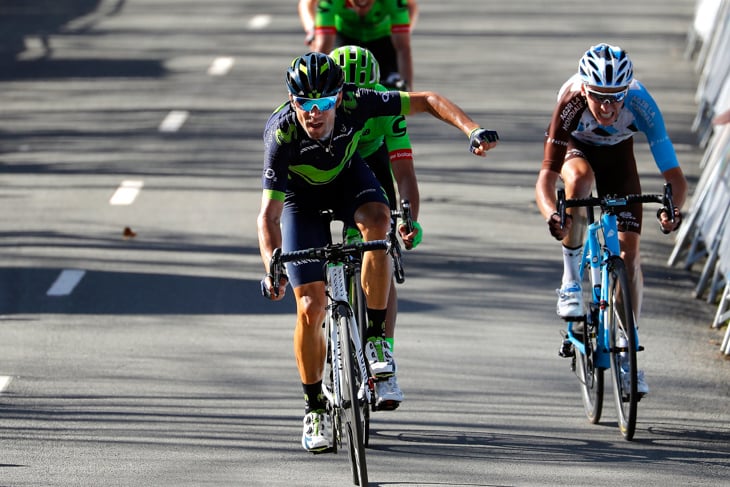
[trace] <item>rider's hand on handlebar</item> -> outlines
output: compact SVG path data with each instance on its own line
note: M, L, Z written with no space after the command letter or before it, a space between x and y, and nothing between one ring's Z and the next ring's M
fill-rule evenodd
M572 215L566 214L565 222L561 222L560 214L556 212L551 215L547 221L550 233L553 237L560 241L564 239L568 234L572 226Z
M288 277L285 273L280 275L278 287L275 290L272 279L274 278L273 274L269 273L261 280L261 291L263 296L273 301L277 301L283 299L288 281Z
M423 237L423 233L421 225L417 222L413 220L413 232L407 233L406 225L404 224L399 225L398 229L406 249L409 250L415 249L420 242L421 242Z
M668 212L665 208L662 208L657 211L657 219L659 223L662 233L667 234L677 230L680 226L682 222L682 216L679 210L676 206L674 209L674 221L672 222L669 217Z
M485 129L480 127L472 131L469 136L470 151L476 155L484 157L486 152L487 151L493 148L498 144L499 136L496 131Z

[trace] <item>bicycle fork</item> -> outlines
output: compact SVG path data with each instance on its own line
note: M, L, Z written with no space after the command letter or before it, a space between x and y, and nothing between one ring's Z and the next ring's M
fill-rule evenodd
M354 348L357 365L361 378L358 393L358 399L363 400L370 404L371 397L370 382L363 350L355 315L349 303L345 275L344 264L330 264L328 269L329 281L329 288L330 296L336 307L336 314L340 315L344 313L348 318L349 334ZM339 353L345 353L347 347L340 342L341 337L333 326L332 337L333 343L339 343ZM339 364L338 371L342 373L342 360L340 356L338 360Z

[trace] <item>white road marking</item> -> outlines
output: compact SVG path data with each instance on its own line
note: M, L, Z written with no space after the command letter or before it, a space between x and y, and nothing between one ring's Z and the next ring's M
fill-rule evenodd
M189 116L189 112L184 110L174 110L168 113L168 114L159 125L159 132L174 132L178 131L185 122Z
M213 61L208 70L208 74L212 76L223 76L227 74L231 69L234 63L234 57L218 57Z
M87 271L83 270L67 269L61 272L56 280L52 285L47 292L47 296L65 296L70 294L82 279Z
M125 180L119 186L110 199L109 203L112 205L129 205L133 203L144 185L143 181L131 180Z
M248 24L249 28L255 30L262 29L266 27L271 24L272 20L272 15L257 15L250 20Z
M0 376L0 392L4 391L10 383L12 379L12 377L8 376Z

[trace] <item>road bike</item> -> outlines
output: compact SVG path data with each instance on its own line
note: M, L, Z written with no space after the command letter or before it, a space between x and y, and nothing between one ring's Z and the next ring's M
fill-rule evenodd
M351 304L351 298L348 286L348 275L359 275L362 252L377 250L391 252L392 242L390 238L384 240L332 243L319 247L283 253L280 248L274 251L270 264L273 282L278 282L284 273L283 264L315 260L323 260L325 267L325 277L327 301L327 311L324 324L326 341L325 373L323 379L323 391L327 399L333 435L331 452L336 453L346 443L348 448L354 485L365 486L369 483L365 449L367 442L369 423L367 419L369 405L374 399L374 380L364 356L358 320Z
M571 368L579 379L585 413L589 421L595 425L600 420L603 402L604 370L610 370L610 377L613 387L619 428L625 440L632 440L635 432L638 403L643 395L637 391L638 375L637 353L645 349L640 345L632 305L629 280L625 264L620 255L617 221L617 213L629 203L658 203L663 206L657 211L657 217L665 211L674 222L674 208L671 185L664 184L664 194L651 194L593 197L581 199L566 199L564 190L558 190L557 212L564 223L567 208L585 207L587 214L587 230L580 267L583 284L584 302L588 303L587 311L583 317L568 319L563 342L559 354L564 357L572 357ZM596 221L594 217L594 207L601 208L601 217Z
M355 314L359 329L361 343L365 343L368 323L366 299L362 288L359 255L351 255L348 263L345 267L345 277L349 294L350 304ZM402 261L402 253L396 230L398 217L400 218L408 234L412 232L414 228L410 205L408 199L402 199L399 210L391 210L392 226L387 238L390 242L389 253L392 257L394 277L397 283L402 284L405 280L405 273ZM370 413L378 410L376 394L372 393L369 399L369 408L363 409L364 421L364 443L368 447L370 434ZM350 243L360 242L362 238L358 230L343 228L343 241ZM382 409L392 410L398 408L398 403L388 405ZM374 382L378 379L371 377Z

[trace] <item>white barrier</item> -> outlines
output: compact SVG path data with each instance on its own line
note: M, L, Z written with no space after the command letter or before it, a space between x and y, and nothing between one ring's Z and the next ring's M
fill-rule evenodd
M688 209L685 225L677 235L674 249L667 264L674 265L679 261L680 254L685 256L684 267L690 269L693 264L705 260L694 295L699 298L707 292L707 302L714 303L719 298L718 308L712 327L719 327L730 319L730 227L730 121L726 120L730 111L730 0L698 0L694 21L688 33L686 56L695 58L695 68L700 75L696 96L698 111L691 129L698 134L700 146L706 149L701 164L702 172ZM724 354L730 354L730 325L720 348ZM725 123L717 123L721 115Z

